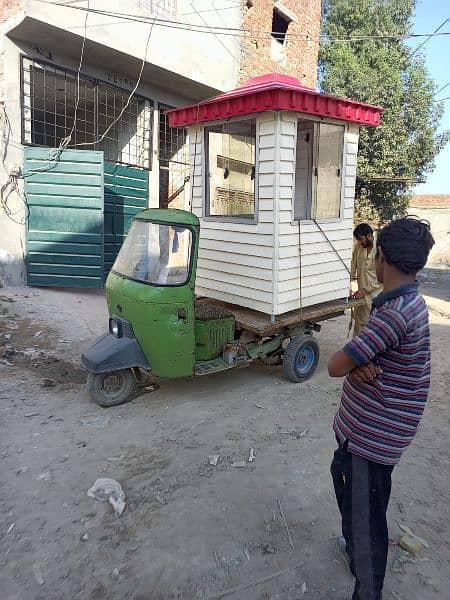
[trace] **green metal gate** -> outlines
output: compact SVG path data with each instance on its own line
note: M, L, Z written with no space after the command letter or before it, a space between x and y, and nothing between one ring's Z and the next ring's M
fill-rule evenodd
M55 161L55 149L33 147L26 147L24 159L25 192L29 209L27 233L27 283L31 286L86 287L102 287L128 231L134 215L148 207L149 187L148 171L142 169L104 161L102 151L66 150Z
M148 207L149 189L148 171L142 169L109 162L105 162L104 191L104 258L105 279L109 272L120 249L131 224L132 219L135 214Z
M24 151L24 170L25 192L29 209L27 233L27 284L33 286L86 287L102 287L104 270L103 247L103 215L104 209L103 186L104 170L103 151L65 150L55 162L55 149L32 147L26 147Z

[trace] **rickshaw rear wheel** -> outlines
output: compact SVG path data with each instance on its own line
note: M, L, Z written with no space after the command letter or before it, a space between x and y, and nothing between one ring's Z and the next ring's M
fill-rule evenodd
M320 352L318 343L312 336L307 334L293 337L286 348L283 359L283 370L286 378L292 382L297 383L304 381L310 378L316 369L319 359Z
M89 373L87 379L87 388L91 396L100 406L107 407L115 406L123 403L129 398L134 389L136 384L136 380L132 369L123 369L115 371L97 374Z

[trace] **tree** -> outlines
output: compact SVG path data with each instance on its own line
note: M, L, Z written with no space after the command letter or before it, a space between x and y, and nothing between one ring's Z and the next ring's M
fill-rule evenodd
M384 107L380 127L361 128L356 191L356 217L384 220L405 213L409 203L411 180L421 180L434 168L434 159L449 139L448 132L437 133L443 110L442 104L434 101L436 87L426 69L423 56L410 50L403 39L411 33L411 23L416 0L323 0L322 40L319 59L319 79L321 88L328 93L347 97ZM357 37L362 39L348 41Z

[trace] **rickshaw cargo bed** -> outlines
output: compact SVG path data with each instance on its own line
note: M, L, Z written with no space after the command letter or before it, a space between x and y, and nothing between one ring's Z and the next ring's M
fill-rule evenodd
M233 314L235 318L237 326L241 328L257 334L261 336L269 336L277 333L285 328L296 324L307 323L314 323L341 315L347 310L360 305L366 301L362 300L336 300L322 303L307 307L303 309L297 309L276 317L273 322L269 315L247 308L222 302L211 298L201 298L197 300L197 305L205 304L211 307L221 308Z

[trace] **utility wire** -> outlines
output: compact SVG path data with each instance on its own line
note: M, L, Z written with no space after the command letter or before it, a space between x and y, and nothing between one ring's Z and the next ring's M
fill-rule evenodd
M244 29L227 27L202 25L162 19L133 14L92 9L92 7L89 12L100 15L121 18L135 22L146 23L153 23L158 26L204 33L212 33L216 32L222 35L227 35L240 37L244 34L250 37L269 37L282 34L287 37L295 37L310 40L314 40L318 41L323 40L339 43L346 42L378 40L390 40L395 41L416 38L442 36L450 36L450 32L416 33L400 35L396 34L375 35L361 36L354 36L343 38L330 38L325 36L321 36L314 38L308 34L304 34L293 32L278 32L263 30ZM48 0L35 0L44 4L69 8L76 10L85 11L89 9L84 7L52 2Z
M148 48L152 34L154 23L152 23L147 39L145 49L144 56L142 60L140 71L135 85L133 89L129 95L127 100L121 111L115 120L113 120L100 137L96 140L92 142L86 142L75 144L74 143L73 147L87 146L95 145L99 143L104 139L111 129L121 118L128 107L141 82L143 72L147 59Z
M449 82L445 84L440 88L439 88L435 94L436 97L441 91L442 91L449 86L450 86L450 82Z
M59 147L53 150L50 155L48 163L43 167L36 169L31 169L23 173L24 177L31 175L37 172L42 172L50 170L59 162L62 153L69 146L76 128L77 116L80 98L80 79L82 66L84 57L84 53L87 35L87 23L89 15L90 0L87 0L87 5L88 9L86 12L84 23L84 30L79 63L77 71L77 91L74 109L74 117L72 127L68 135L61 140Z
M207 26L214 35L219 42L226 51L233 59L238 65L239 68L240 66L240 60L236 58L232 52L231 51L220 38L207 23L204 18L196 9L192 0L190 0L190 4L193 9L206 26Z
M450 21L450 18L446 18L438 27L438 28L434 30L434 32L427 37L410 55L410 58L416 54L431 38L439 32L446 23Z

